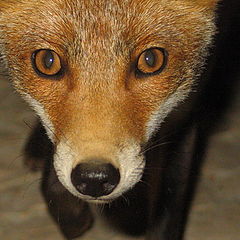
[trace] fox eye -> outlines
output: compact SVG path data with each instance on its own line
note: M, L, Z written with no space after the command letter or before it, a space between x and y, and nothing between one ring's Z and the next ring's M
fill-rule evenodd
M136 71L136 75L140 77L148 76L154 74L158 74L163 71L166 66L167 62L168 55L166 50L162 48L156 48L150 48L142 52L139 57L137 63Z
M44 49L40 49L42 50L37 50L37 51L33 53L33 57L32 60L35 71L40 75L42 75L45 77L49 77L58 76L62 71L61 72L62 69L61 60L58 54L52 50Z

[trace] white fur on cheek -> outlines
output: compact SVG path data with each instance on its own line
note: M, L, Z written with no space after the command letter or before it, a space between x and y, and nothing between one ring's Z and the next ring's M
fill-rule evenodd
M61 140L59 144L57 146L56 151L54 155L54 167L59 180L67 190L77 197L81 197L82 196L75 188L72 183L71 178L71 174L73 166L74 161L75 159L73 151L70 144Z
M161 124L167 116L173 109L173 108L177 106L177 104L185 99L188 95L190 91L190 89L187 90L180 87L180 88L165 100L165 102L161 103L159 107L153 112L146 126L146 139L149 140L153 133L159 128Z
M144 167L145 167L145 161L144 157L141 153L140 155L141 148L140 150L140 145L132 143L122 151L119 155L119 159L121 175L121 181L119 185L119 188L120 186L122 192L126 192L125 191L130 189L138 182L139 182L142 176Z
M22 94L22 95L24 99L34 110L40 118L50 140L54 143L54 131L55 133L54 127L48 115L44 109L44 108L41 103L40 103L29 95L29 94L26 93Z

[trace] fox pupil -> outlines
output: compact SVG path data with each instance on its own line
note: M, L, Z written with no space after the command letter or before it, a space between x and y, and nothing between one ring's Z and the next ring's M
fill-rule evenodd
M45 55L43 60L44 62L44 66L48 69L50 69L52 66L54 62L54 57L51 51L47 51Z
M154 67L155 63L155 56L152 51L148 50L147 52L146 50L145 56L145 60L148 66L150 67Z

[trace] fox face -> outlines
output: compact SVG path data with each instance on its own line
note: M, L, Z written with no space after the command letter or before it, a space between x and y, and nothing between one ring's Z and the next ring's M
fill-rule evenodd
M215 1L161 0L128 0L124 1L112 0L54 0L44 1L23 0L19 1L0 1L0 47L3 60L8 69L10 77L15 87L40 117L48 135L55 146L54 167L60 181L73 195L88 201L101 202L113 200L131 188L141 179L145 163L143 147L175 106L186 98L202 68L214 31L214 11Z

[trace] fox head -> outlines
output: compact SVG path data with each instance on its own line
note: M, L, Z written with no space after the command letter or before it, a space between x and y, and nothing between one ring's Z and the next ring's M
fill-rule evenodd
M71 193L80 198L91 201L109 201L119 196L134 186L141 178L145 163L142 147L160 126L167 115L178 103L186 98L201 70L215 31L214 20L215 0L127 0L123 1L115 0L106 1L102 0L12 0L8 1L0 0L0 49L3 61L8 69L10 77L15 87L40 117L48 135L55 146L54 167L60 181Z

